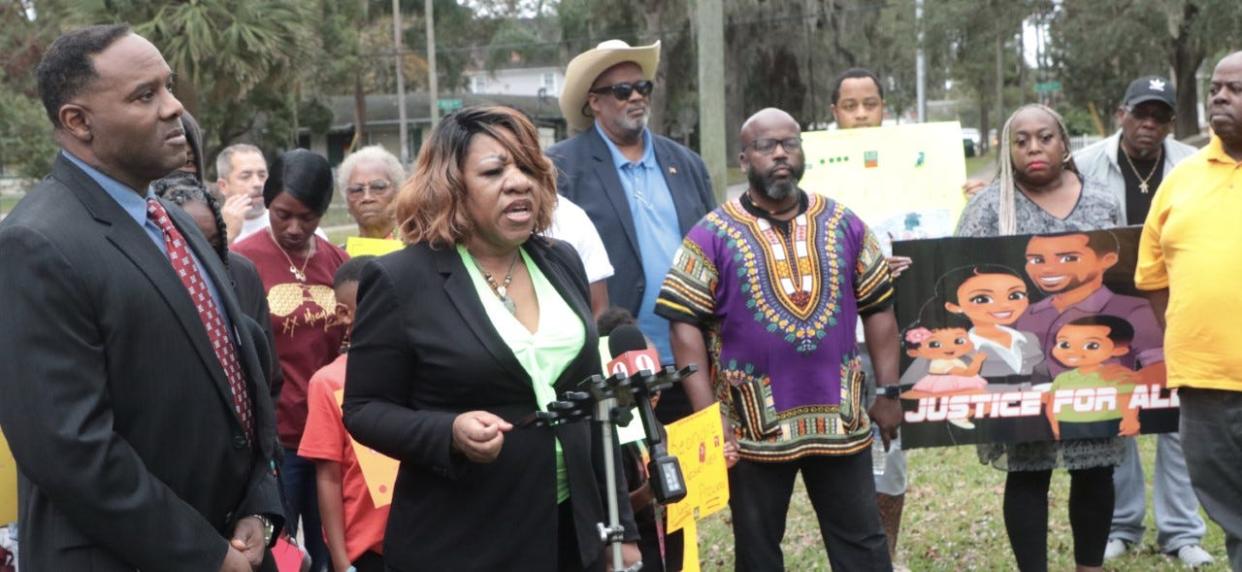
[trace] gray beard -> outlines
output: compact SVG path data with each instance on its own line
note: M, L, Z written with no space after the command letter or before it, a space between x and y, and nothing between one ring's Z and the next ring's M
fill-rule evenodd
M760 190L764 196L775 201L781 201L787 198L796 192L797 187L796 183L789 181L772 184L765 184Z
M618 118L618 125L624 130L633 133L638 133L644 130L648 123L650 116L650 112L649 111L641 116L641 118L635 119L630 118L628 115L624 115Z

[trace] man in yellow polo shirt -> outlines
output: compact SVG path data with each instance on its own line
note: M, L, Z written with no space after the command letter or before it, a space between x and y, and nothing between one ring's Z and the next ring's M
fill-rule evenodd
M1238 292L1242 279L1242 261L1236 250L1242 238L1242 50L1226 56L1214 68L1206 110L1214 134L1208 146L1179 164L1165 179L1154 199L1142 234L1136 278L1138 288L1151 291L1158 316L1167 320L1164 346L1169 386L1179 388L1183 447L1194 490L1209 516L1224 529L1231 569L1242 570L1242 331L1235 318L1242 313L1242 298Z

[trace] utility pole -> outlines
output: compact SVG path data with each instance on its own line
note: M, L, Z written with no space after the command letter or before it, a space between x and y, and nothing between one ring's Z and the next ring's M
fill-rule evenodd
M917 35L916 68L917 121L924 124L927 120L926 81L926 60L924 46L923 8L924 0L915 0L915 12Z
M407 119L403 64L403 51L401 33L401 16L399 6L399 0L392 0L393 22L393 31L395 51L395 72L397 87L397 101L399 117L400 160L403 166L409 166L410 158L407 125Z
M436 44L434 30L434 11L433 0L425 0L425 13L427 42L430 108L429 113L430 123L433 128L438 122L439 118L438 95L438 80L436 60Z
M1004 72L1003 63L1004 57L1003 44L1004 30L1002 28L997 30L995 42L996 68L996 100L997 134L998 150L1002 143L1000 140L1003 134L1003 126L1007 117L1005 113L1003 90L1003 78Z
M708 170L718 201L724 202L727 185L727 148L725 100L724 39L722 0L697 0L695 23L697 50L699 105L699 152Z

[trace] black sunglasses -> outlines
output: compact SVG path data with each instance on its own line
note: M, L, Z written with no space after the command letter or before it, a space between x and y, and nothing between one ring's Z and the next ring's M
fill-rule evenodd
M616 99L624 101L629 99L635 90L643 97L649 96L653 90L654 84L652 81L642 80L631 83L619 83L592 89L588 93L601 94L611 92Z
M1140 121L1151 119L1160 124L1166 124L1171 122L1174 117L1174 113L1172 109L1158 107L1128 106L1127 109L1131 116Z

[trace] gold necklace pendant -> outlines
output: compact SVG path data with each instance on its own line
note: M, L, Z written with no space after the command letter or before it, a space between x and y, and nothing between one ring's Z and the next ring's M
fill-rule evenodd
M1140 174L1129 155L1123 148L1118 150L1124 157L1131 171L1139 181L1139 189L1141 194L1145 195L1149 193L1150 188L1148 182L1160 168L1163 158L1163 145L1155 159L1155 163L1146 177Z
M289 269L292 275L300 282L306 282L307 279L305 273L297 268L291 263Z

